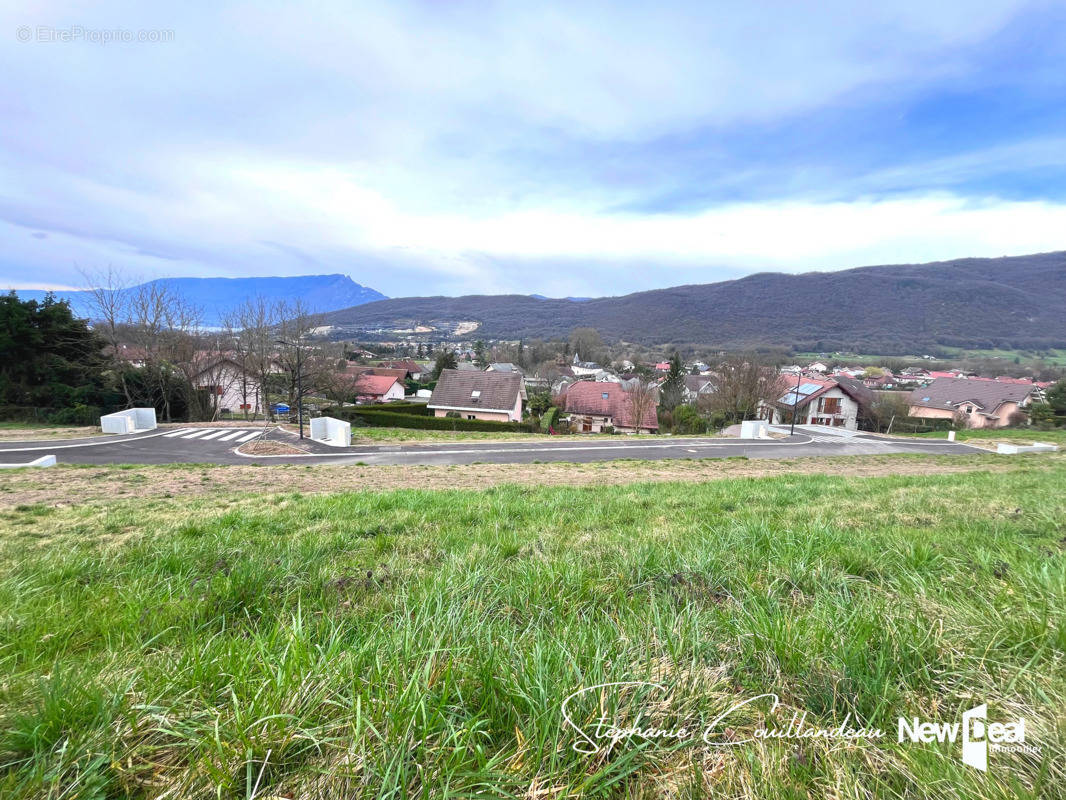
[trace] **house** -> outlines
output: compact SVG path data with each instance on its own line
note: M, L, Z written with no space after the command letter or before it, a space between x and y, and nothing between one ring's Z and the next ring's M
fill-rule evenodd
M529 392L542 392L551 390L551 382L547 377L533 376L525 376L523 380L525 389Z
M148 356L145 349L122 343L118 343L118 348L115 354L118 359L136 368L142 368L148 363Z
M211 418L216 418L222 413L253 415L263 411L264 399L260 384L235 360L223 355L203 359L198 363L191 380L192 384L197 390L206 394Z
M697 401L701 397L709 396L716 391L716 387L711 378L712 377L701 375L685 375L684 382L683 398L686 403L692 403Z
M624 390L620 384L581 381L567 387L564 411L569 415L571 424L576 425L580 432L601 432L610 427L619 432L658 432L657 400L649 393L642 409L639 394Z
M661 372L668 372L671 367L670 361L662 361L654 364L654 370Z
M369 373L363 373L356 379L353 390L357 403L381 403L404 399L404 385L396 375L380 375Z
M521 421L524 392L522 376L516 372L490 372L446 369L442 371L428 404L438 418L454 413L466 419L474 419L500 421Z
M811 372L825 373L828 369L827 365L821 362L816 361L808 365L807 370Z
M925 387L914 389L908 397L910 416L937 419L958 419L970 428L1003 427L1010 424L1011 415L1028 406L1039 389L1036 385L1016 384L984 379L942 377L934 380Z
M874 389L893 389L897 384L897 380L891 371L885 369L881 369L881 374L862 378L863 384L869 388Z
M782 381L785 392L778 400L763 407L762 416L773 424L784 424L791 421L792 414L796 413L796 424L822 425L857 430L860 413L872 403L874 396L871 390L855 379L842 375L826 379L800 378L798 386L790 381Z
M397 361L383 361L378 366L384 368L396 370L404 370L405 376L415 381L420 381L425 370L423 366L411 360L401 360Z
M496 362L488 364L486 371L512 373L516 373L520 375L524 374L522 370L515 364L508 362Z
M573 375L579 377L589 375L593 375L602 370L602 368L598 363L589 361L581 361L578 354L576 352L570 367Z

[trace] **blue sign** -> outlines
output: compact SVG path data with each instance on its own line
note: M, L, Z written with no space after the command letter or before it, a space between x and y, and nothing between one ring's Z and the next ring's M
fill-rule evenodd
M290 407L286 404L276 404L274 407L275 412L280 413L287 413L290 411Z

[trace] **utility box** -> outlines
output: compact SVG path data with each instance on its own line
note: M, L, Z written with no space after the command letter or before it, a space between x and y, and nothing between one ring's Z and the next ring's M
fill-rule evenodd
M765 439L770 438L768 432L768 423L764 420L747 420L741 422L741 428L740 439Z
M351 443L351 428L350 423L336 418L322 416L310 419L310 431L311 439L331 446L342 447L349 447Z
M102 416L100 422L102 432L112 434L127 434L157 429L156 413L154 408L134 408Z

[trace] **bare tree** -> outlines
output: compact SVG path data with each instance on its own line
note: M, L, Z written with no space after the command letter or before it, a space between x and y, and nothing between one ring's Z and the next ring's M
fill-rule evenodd
M655 407L657 400L657 391L655 385L642 378L635 378L627 392L627 402L629 410L635 429L638 434L646 416Z
M722 415L727 425L756 417L761 404L772 402L783 394L786 385L775 367L763 361L755 353L728 358L721 363L711 378L716 391L698 401L704 410Z
M320 316L311 314L301 299L290 303L283 300L274 305L273 313L276 321L275 328L276 364L284 383L290 406L302 401L302 396L312 389L316 376L321 374L322 364L308 352L306 339L320 323Z
M122 345L121 332L129 323L129 289L132 282L121 271L109 265L106 270L95 271L79 268L78 270L85 284L84 291L88 293L90 314L94 329L106 340L110 348L110 355L127 405L132 407L133 403L120 356L120 349Z
M234 330L233 342L236 359L243 371L242 390L243 405L253 410L258 407L268 416L272 416L272 409L267 397L269 382L275 369L278 346L275 342L276 308L259 295L245 301L228 319L226 326Z
M906 393L901 392L875 391L873 400L865 411L869 423L878 431L890 431L892 426L904 420L909 415L909 406Z

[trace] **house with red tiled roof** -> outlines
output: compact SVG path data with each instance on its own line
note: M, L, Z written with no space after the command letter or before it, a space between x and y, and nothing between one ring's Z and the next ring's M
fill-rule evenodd
M358 403L380 403L404 399L404 386L395 375L378 375L367 373L361 373L355 382L353 392Z
M597 433L609 428L622 432L658 432L657 402L653 395L647 394L642 404L641 398L633 392L625 390L620 384L589 381L580 381L567 388L564 410L570 417L571 422L580 432ZM642 419L635 419L639 413ZM645 406L641 412L640 405Z

